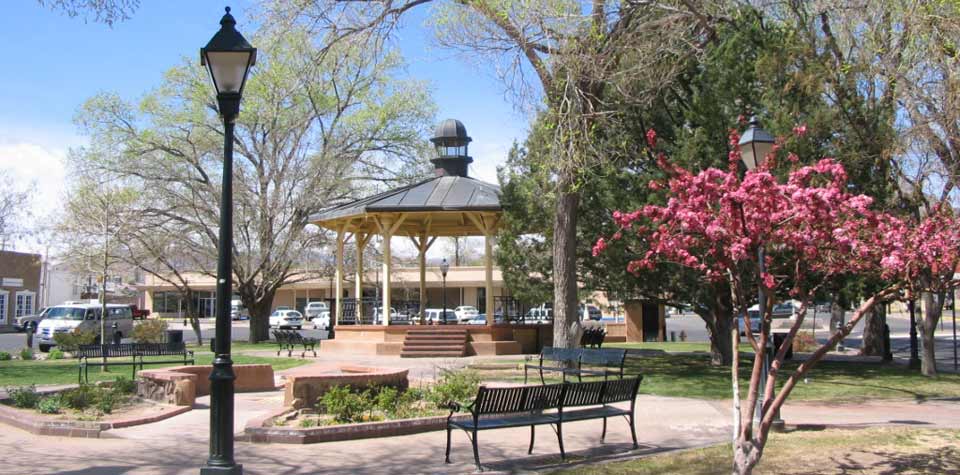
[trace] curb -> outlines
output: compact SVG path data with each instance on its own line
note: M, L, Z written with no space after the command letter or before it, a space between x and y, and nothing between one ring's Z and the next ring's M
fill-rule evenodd
M158 422L184 413L193 409L189 406L176 406L163 410L161 413L143 417L133 417L100 422L67 420L55 421L34 417L22 410L0 405L0 422L13 426L36 435L47 436L86 438L99 438L102 432L112 429L116 429Z
M280 427L262 427L268 420L290 412L291 408L285 407L248 421L243 433L236 440L256 443L308 444L337 441L398 436L446 429L447 416L437 416L386 421L336 425L304 429ZM453 420L468 419L470 415L455 416Z

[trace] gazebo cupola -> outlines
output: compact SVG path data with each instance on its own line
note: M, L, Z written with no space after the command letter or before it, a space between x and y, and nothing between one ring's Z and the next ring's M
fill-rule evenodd
M467 134L465 127L458 119L446 119L437 126L434 137L429 140L434 144L437 155L432 161L435 166L435 175L440 176L454 176L467 177L468 166L473 160L468 154L468 144L473 140Z

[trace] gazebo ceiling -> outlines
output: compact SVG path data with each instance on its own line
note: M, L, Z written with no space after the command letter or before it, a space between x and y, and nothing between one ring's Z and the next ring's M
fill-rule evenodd
M378 219L395 222L402 219L396 229L395 234L416 235L424 232L433 236L461 236L485 234L476 222L477 217L484 216L488 222L502 212L499 187L469 177L442 175L414 184L402 187L332 208L311 217L310 222L329 229L336 229L343 225L346 231L379 234Z

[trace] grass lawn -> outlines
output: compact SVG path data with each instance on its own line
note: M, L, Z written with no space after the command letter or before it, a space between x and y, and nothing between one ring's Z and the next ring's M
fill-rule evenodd
M793 475L822 473L888 474L893 473L928 473L933 474L960 473L960 430L919 429L892 427L857 430L829 430L817 432L796 432L772 435L755 473ZM653 456L629 461L574 468L553 473L576 475L625 474L652 474L718 475L731 473L732 457L730 445L725 444L708 448Z
M26 385L73 384L77 382L77 362L73 359L51 361L28 361L14 360L0 362L0 387ZM293 358L260 357L235 354L233 360L235 364L271 364L275 371L291 368L312 362L312 360ZM112 380L119 376L130 377L131 368L126 366L115 366L110 368L110 373L101 372L99 368L90 368L89 375L91 381ZM210 352L196 354L196 365L210 365L214 356ZM178 364L159 364L146 366L146 368L159 368L173 366L178 366ZM120 358L112 358L111 361L124 361ZM163 357L155 357L152 359L163 359ZM146 360L151 361L149 356Z
M808 374L808 382L797 384L790 396L790 401L807 400L856 402L869 399L910 398L920 400L938 397L960 397L960 374L942 374L936 378L927 378L903 366L887 364L831 361L818 363ZM652 395L711 399L732 399L729 368L711 366L709 354L655 354L640 356L628 356L625 373L645 375L639 393ZM483 379L516 382L523 380L522 369L481 371ZM742 387L745 392L753 358L741 358L741 375ZM798 362L787 362L784 374L796 368ZM559 378L552 378L547 381L559 382ZM532 372L533 379L539 379ZM497 363L507 363L498 359Z

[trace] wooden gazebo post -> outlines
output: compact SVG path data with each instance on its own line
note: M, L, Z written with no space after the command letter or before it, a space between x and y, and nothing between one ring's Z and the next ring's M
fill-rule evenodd
M335 287L335 310L334 321L331 326L336 326L339 320L343 308L342 301L343 285L344 239L346 224L339 224L337 227L336 248Z

